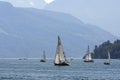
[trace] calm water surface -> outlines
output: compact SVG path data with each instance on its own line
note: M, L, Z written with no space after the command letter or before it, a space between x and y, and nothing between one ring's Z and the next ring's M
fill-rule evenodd
M111 65L105 65L102 63L106 60L95 60L95 62L93 63L84 63L83 60L74 60L71 62L71 66L62 67L56 66L54 66L53 61L54 60L47 60L47 62L45 63L40 63L38 59L19 60L16 59L0 59L0 80L120 80L120 60L111 60Z

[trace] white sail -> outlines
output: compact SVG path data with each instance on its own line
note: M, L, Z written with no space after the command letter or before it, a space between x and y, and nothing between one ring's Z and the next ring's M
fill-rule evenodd
M64 61L63 62L67 59L65 59L65 55L62 47L62 43L60 46L59 44L58 52L60 60L60 61Z
M108 50L108 59L110 62L110 52Z
M108 60L107 60L110 64L110 52L108 50Z
M89 45L88 48L87 53L85 57L85 61L89 61L93 60L91 54L89 50Z
M60 62L58 54L56 54L55 59L55 63L57 64L61 63Z
M87 54L89 55L88 58L88 60L92 60L92 58L91 53Z
M110 63L110 52L108 50L108 61L107 59L104 63L105 65L109 65Z
M89 58L88 53L85 57L85 60L89 60Z
M57 64L61 63L66 61L66 59L62 45L59 35L58 37L58 43L56 52L55 61L53 61Z

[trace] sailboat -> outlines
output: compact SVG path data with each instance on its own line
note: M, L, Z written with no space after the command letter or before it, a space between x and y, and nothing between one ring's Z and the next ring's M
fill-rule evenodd
M71 56L70 61L73 61L74 58L72 57Z
M88 47L87 54L86 54L84 62L94 62L91 55L89 48L89 45Z
M54 63L54 65L59 66L69 66L70 64L67 60L65 55L61 41L59 35L58 38L58 43L57 47L56 52Z
M110 63L110 52L108 50L108 61L107 59L104 63L105 65L109 65Z
M45 50L44 52L43 50L43 54L41 58L40 62L46 62Z

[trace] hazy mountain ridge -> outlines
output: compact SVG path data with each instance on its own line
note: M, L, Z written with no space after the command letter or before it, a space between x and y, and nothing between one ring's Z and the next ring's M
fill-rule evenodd
M31 8L16 8L11 5L11 4L4 2L0 2L1 5L2 3L2 6L0 6L0 31L0 57L20 57L24 56L29 57L36 57L40 56L43 50L46 50L46 56L53 57L54 57L56 49L57 43L57 35L61 35L60 36L62 40L64 49L67 54L66 55L70 57L77 57L83 55L86 50L87 45L90 45L93 49L93 46L107 40L113 40L115 37L109 33L97 27L92 25L84 24L83 22L76 18L68 14L42 10ZM103 36L104 34L104 38L99 36Z
M119 10L120 4L119 6L120 0L114 0L116 1L110 0L55 0L53 3L46 5L45 9L48 10L56 11L61 12L67 13L71 14L75 16L86 23L88 23L96 25L103 29L108 31L113 34L119 37L120 36L119 29L120 24L118 24L120 20L120 8Z

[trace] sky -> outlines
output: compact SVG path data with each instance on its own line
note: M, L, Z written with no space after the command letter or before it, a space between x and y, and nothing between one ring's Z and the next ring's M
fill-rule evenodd
M18 7L32 7L41 9L45 7L44 6L54 0L0 0L0 1L4 1L12 3L13 6Z
M106 30L116 36L119 36L120 38L120 33L119 29L120 25L119 23L120 19L120 0L78 0L80 3L74 5L72 6L76 6L75 8L71 6L71 7L69 6L68 5L68 9L70 7L70 9L68 11L69 13L77 17L83 21L83 22L88 23L99 26L100 27ZM58 1L59 2L64 1L62 0L55 0L57 1L51 0L0 0L1 1L7 1L13 4L14 6L19 7L32 7L41 9L45 9L45 6L50 5L52 5L49 3L52 3L53 1L53 3ZM71 1L71 3L67 3L69 0L66 0L66 5L67 4L70 4L74 2L74 0L72 0ZM67 8L67 7L64 7L60 9L63 9L63 11L67 11L68 10L64 10L64 8ZM60 11L59 8L56 7L56 10L57 8L59 12ZM76 11L73 11L73 9L75 9L76 7ZM59 5L62 6L64 5ZM76 0L75 0L76 1L78 1Z

